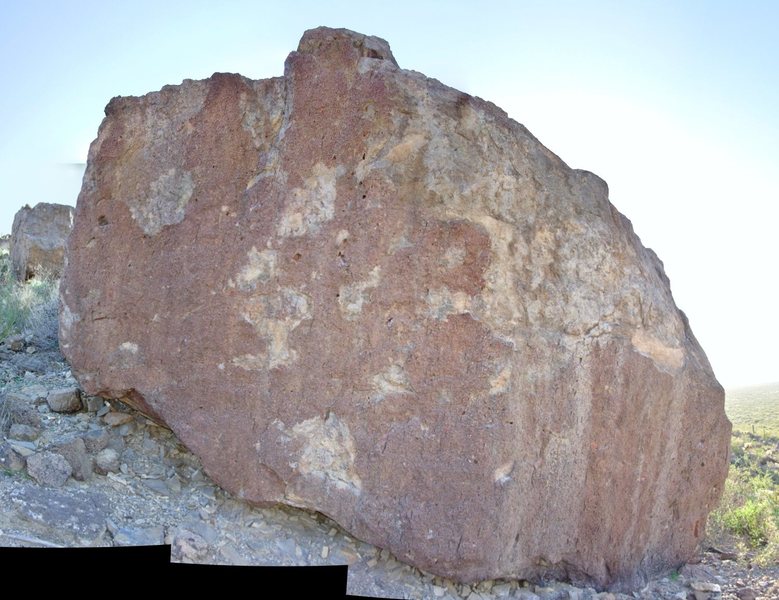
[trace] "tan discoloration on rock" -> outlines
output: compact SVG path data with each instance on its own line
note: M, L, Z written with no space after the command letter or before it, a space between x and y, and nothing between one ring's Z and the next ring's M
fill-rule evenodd
M637 352L652 359L657 364L660 369L672 372L676 372L684 366L684 353L681 347L670 347L642 329L638 329L633 334L630 340Z
M444 254L444 264L447 269L453 269L463 264L466 253L465 249L461 247L449 247Z
M402 366L394 363L383 372L373 376L372 380L373 394L371 398L375 402L383 400L388 396L398 394L406 394L413 393L408 377Z
M60 327L69 332L74 323L80 320L80 316L73 313L72 311L60 294L60 310L59 321Z
M251 291L255 289L258 283L264 284L271 280L276 274L277 258L277 252L273 250L264 250L261 252L257 251L256 247L252 247L248 254L248 263L242 269L236 278L238 288L243 291Z
M381 268L377 266L372 269L366 279L347 285L340 286L338 297L338 301L341 311L345 318L350 319L356 319L362 311L363 307L367 300L367 291L372 288L376 288L379 285Z
M318 163L312 168L312 173L304 182L303 187L292 189L291 198L281 217L277 232L280 237L293 237L302 236L319 229L321 225L334 217L334 209L336 198L336 180L338 172L343 170L335 167L329 168L322 163Z
M262 355L267 362L267 366L271 369L291 364L297 359L297 352L289 346L289 334L305 320L312 318L309 301L305 295L291 289L285 288L274 294L253 296L245 302L242 317L254 327L258 335L266 344L266 350Z
M119 349L121 351L126 352L130 354L137 354L139 350L138 345L133 342L127 341L120 344Z
M425 570L459 579L569 577L595 587L628 588L687 559L701 539L707 513L715 505L727 472L730 426L724 414L722 388L672 297L661 261L641 244L628 221L609 203L606 183L590 173L571 169L498 108L396 65L385 42L343 30L311 30L287 59L284 77L256 82L224 73L144 96L113 100L90 152L62 285L61 345L85 392L123 398L171 427L219 484L256 503L286 502L325 512L358 536ZM147 234L132 215L133 201L147 199L155 181L171 212L147 221ZM188 188L184 173L191 177L192 196L182 205L180 191ZM139 346L137 354L116 349L126 340Z
M178 224L184 219L186 207L194 192L194 184L190 172L179 173L176 169L172 168L152 182L148 191L141 196L130 199L128 203L132 216L145 233L149 235L156 235L165 226Z
M303 477L312 477L324 479L327 484L354 494L360 494L362 483L354 467L356 451L354 441L347 425L331 412L326 419L316 417L294 425L289 431L290 436L303 442L301 451L297 457L293 456L297 464L292 465Z
M438 289L429 290L425 299L427 306L427 315L438 320L446 320L447 316L453 314L463 314L470 313L472 309L473 298L461 291L453 292L446 287Z
M505 393L510 390L511 382L512 369L510 366L506 366L501 369L499 373L492 378L489 382L490 386L489 391L490 395Z
M245 354L239 357L235 357L230 361L234 365L245 370L252 371L259 371L268 368L268 359L264 356L258 356L251 354ZM218 367L222 370L224 369L224 364L219 363Z
M493 474L493 478L496 483L501 484L505 484L510 480L510 476L514 468L514 462L512 461L503 464L496 469Z

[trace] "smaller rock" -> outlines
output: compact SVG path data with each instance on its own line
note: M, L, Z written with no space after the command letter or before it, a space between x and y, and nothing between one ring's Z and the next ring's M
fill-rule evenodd
M436 585L433 585L433 593L435 597L442 597L444 596L446 592L446 588L441 587Z
M87 481L91 479L93 475L93 466L94 462L91 456L88 455L84 440L80 437L73 437L57 442L54 446L55 450L65 458L71 466L73 478L79 481Z
M19 471L23 469L25 465L25 460L23 456L15 451L10 444L4 442L0 442L0 468L10 471Z
M173 557L180 558L186 561L194 561L205 557L208 550L208 544L200 535L182 528L179 528L174 532L171 547L171 553Z
M17 359L14 361L18 369L28 372L35 378L37 373L38 375L47 373L49 366L49 361L44 356L36 355L29 355L25 353L19 355ZM25 378L27 378L27 374L25 372Z
M519 600L541 600L541 598L536 594L528 590L524 589L517 590L517 592L515 597Z
M157 479L143 479L142 482L144 486L157 493L166 496L170 495L170 490L165 482L161 480Z
M45 203L39 203L32 207L25 205L15 215L12 228L10 254L14 275L18 281L25 281L36 276L59 277L63 267L67 240L73 223L74 207L66 205Z
M109 433L104 429L96 429L90 430L81 435L85 445L87 452L94 454L99 452L107 447L110 439Z
M181 492L181 482L178 477L174 475L174 476L170 477L166 480L166 484L172 493L176 494Z
M36 384L26 386L19 390L19 393L32 402L36 402L40 400L44 400L50 391L45 386L36 383Z
M568 595L565 590L551 586L545 587L537 586L535 589L535 595L539 597L542 600L568 600Z
M26 424L16 423L11 426L9 432L9 438L16 440L27 441L33 441L39 436L39 432L36 428Z
M76 412L82 408L79 388L75 387L68 387L66 388L61 388L50 391L46 399L49 406L52 411L62 413L67 413Z
M734 594L741 600L757 600L758 594L753 589L744 587L745 588L738 589Z
M49 451L45 451L39 453L33 454L27 458L27 468L28 474L40 484L53 487L59 487L63 486L72 473L72 468L66 459L60 454Z
M567 590L568 596L568 600L585 600L585 594L584 590L572 587L568 587Z
M680 571L680 575L690 581L709 581L714 579L715 575L711 568L702 564L685 564Z
M33 354L37 352L37 349L33 346L28 346L25 350L26 353L29 354Z
M183 524L186 530L196 533L205 540L207 544L212 545L218 541L220 535L218 530L211 525L203 521L191 521Z
M160 545L164 544L165 534L163 526L156 526L144 528L120 528L114 535L114 543L118 546L141 546Z
M18 516L24 520L37 524L58 537L65 535L71 537L70 544L79 546L90 545L103 534L106 528L106 518L110 511L111 503L108 497L96 490L64 488L54 489L39 486L29 483L21 483L10 492L11 505L4 505L3 510L15 507Z
M111 411L104 415L103 418L104 423L112 427L117 427L129 423L133 420L133 416L127 413L116 411Z
M4 341L4 344L11 350L15 352L21 352L24 348L24 336L18 334L7 337Z
M110 435L108 445L107 447L116 450L119 454L123 453L127 446L126 442L121 436L115 435ZM108 433L112 433L110 429Z
M11 422L29 425L35 427L39 427L41 423L41 419L35 408L34 404L36 400L35 396L27 393L27 387L20 390L15 390L7 392L5 396L5 408L8 412Z
M693 581L690 585L693 590L707 592L717 593L721 593L721 586L718 584L709 582L701 581Z
M493 594L498 597L503 597L511 595L511 584L507 583L502 583L495 585L492 589Z
M85 409L89 412L97 412L106 405L103 398L98 396L82 396L82 401L85 406Z
M12 449L22 456L25 457L29 457L37 451L37 447L34 442L14 440L9 440L8 443Z
M95 470L99 473L104 475L110 472L114 473L118 472L120 468L119 455L117 451L111 448L104 448L103 450L99 451L95 458Z

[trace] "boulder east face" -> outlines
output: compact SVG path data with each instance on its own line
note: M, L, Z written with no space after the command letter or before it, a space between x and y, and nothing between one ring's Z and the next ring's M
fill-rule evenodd
M110 102L89 157L61 288L60 344L86 394L120 397L173 430L220 485L254 504L283 503L322 511L359 538L392 551L399 559L455 580L559 577L604 588L628 588L689 558L702 538L707 515L718 501L728 468L730 424L725 416L723 391L671 294L661 261L640 243L629 222L609 203L606 183L591 173L571 169L498 107L397 65L385 41L344 30L309 30L287 60L283 77L257 81L228 73Z
M65 205L48 203L38 203L34 207L24 206L15 214L10 242L10 252L13 271L17 281L25 281L37 275L45 274L56 278L60 276L63 268L67 239L73 225L74 207Z

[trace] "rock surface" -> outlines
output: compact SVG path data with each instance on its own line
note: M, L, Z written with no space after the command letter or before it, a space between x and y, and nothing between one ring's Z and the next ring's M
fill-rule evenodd
M538 582L494 580L464 585L402 564L388 551L357 541L330 519L318 513L282 506L257 509L215 486L203 472L201 462L185 449L170 431L151 422L119 402L110 401L113 410L133 416L134 429L125 436L94 413L42 413L39 438L44 446L58 447L77 436L91 441L86 450L93 455L106 447L116 449L120 473L96 474L87 482L69 478L64 487L55 489L41 487L23 471L9 469L3 458L7 445L0 441L0 527L0 546L116 546L158 542L161 528L165 544L174 544L173 560L228 565L349 565L348 593L359 596L415 599L472 600L563 598L570 600L671 600L694 598L693 582L712 582L721 586L722 594L712 593L712 600L767 600L779 597L779 566L756 567L753 554L738 555L732 539L707 537L705 542L723 549L697 553L685 567L662 574L633 594L602 592L548 580ZM46 374L26 374L17 360L0 361L0 412L4 397L11 395L44 405L46 391L74 384L69 370L57 353L48 353ZM167 477L171 493L164 498L143 484L147 479ZM208 544L207 553L186 541L193 534ZM288 595L295 596L295 578L308 576L306 572L289 574L292 580Z
M46 274L55 277L59 277L63 267L66 243L73 223L74 210L71 206L47 203L38 203L34 207L24 206L15 214L11 236L10 249L13 271L17 280L24 281L36 275Z
M61 454L49 451L31 454L27 459L27 467L29 475L41 485L56 487L62 487L73 472L72 468L66 459Z
M78 412L82 407L79 389L72 386L68 388L63 388L50 391L47 396L47 403L50 409L55 412Z
M90 153L61 288L60 342L85 393L122 399L173 430L220 485L255 504L281 503L323 511L356 535L423 569L457 580L561 577L600 588L630 588L692 556L726 477L730 427L724 412L724 395L683 314L675 307L661 263L608 201L606 184L588 172L572 170L496 106L397 66L385 41L347 31L321 28L307 32L279 78L257 81L223 73L137 98L112 99Z

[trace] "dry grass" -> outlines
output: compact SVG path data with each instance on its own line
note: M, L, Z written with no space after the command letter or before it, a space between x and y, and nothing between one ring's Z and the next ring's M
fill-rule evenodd
M14 279L10 264L10 256L3 252L0 256L0 339L16 333L32 337L34 344L39 348L49 350L58 348L58 301L59 280L46 275L39 276L23 284L19 283Z
M713 546L726 539L735 540L739 555L742 559L762 565L779 564L779 406L777 402L779 395L779 384L775 384L730 392L726 406L729 416L734 423L734 430L731 443L731 466L720 506L710 515L708 529L709 541Z

